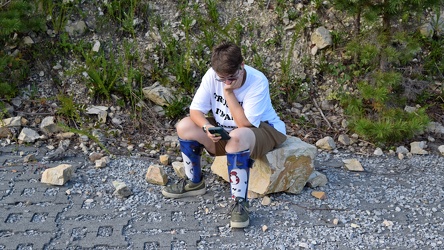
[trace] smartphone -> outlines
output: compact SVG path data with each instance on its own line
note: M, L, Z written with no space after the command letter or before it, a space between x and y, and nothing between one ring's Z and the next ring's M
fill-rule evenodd
M208 130L211 134L213 134L217 136L221 136L222 138L220 139L225 140L229 140L231 138L226 130L225 130L221 127L209 127Z

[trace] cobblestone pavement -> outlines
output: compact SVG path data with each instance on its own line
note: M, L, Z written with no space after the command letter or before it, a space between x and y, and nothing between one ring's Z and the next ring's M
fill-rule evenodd
M367 172L357 173L345 171L338 160L331 156L320 156L316 164L319 171L327 175L329 184L319 189L327 193L327 200L318 200L310 195L311 189L307 188L299 195L281 194L271 194L272 204L268 206L261 205L261 199L251 200L251 224L247 229L230 230L227 213L229 190L228 185L210 173L206 172L209 184L207 195L174 201L160 196L160 187L144 182L143 172L150 163L145 160L130 158L111 164L105 177L90 164L85 157L71 157L68 162L76 168L76 178L61 186L52 186L40 183L41 174L44 169L56 166L65 162L42 163L41 158L45 152L38 148L17 146L0 149L0 249L212 249L412 249L442 249L444 233L443 209L444 205L444 169L442 157L430 157L431 165L418 166L414 160L394 161L400 164L387 164L387 158L368 159L364 167ZM111 192L97 183L107 183L124 163L129 163L134 170L132 188L135 196L125 200L119 200L103 193ZM23 163L23 155L33 153L37 155L37 162Z

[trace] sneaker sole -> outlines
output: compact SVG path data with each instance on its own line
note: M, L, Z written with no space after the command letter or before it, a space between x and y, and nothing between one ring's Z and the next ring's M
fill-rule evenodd
M244 228L249 226L249 218L247 221L243 222L236 222L230 221L230 224L231 228Z
M201 189L199 190L189 191L185 193L182 194L170 193L164 190L162 190L162 193L165 197L170 198L178 198L189 197L202 195L206 193L206 189Z

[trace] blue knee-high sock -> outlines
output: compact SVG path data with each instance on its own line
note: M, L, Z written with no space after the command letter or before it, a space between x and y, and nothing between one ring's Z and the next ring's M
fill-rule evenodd
M180 148L182 154L185 170L187 176L192 182L196 183L200 182L202 178L201 163L201 155L203 147L199 142L191 140L183 140L179 138Z
M231 193L232 198L241 197L247 200L247 195L249 176L249 170L252 165L254 161L250 157L250 153L249 149L244 151L235 153L227 153L227 159L229 179L230 179Z

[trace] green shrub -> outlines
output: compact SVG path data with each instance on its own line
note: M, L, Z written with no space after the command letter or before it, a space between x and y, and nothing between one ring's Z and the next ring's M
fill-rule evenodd
M0 6L0 44L2 45L0 52L0 98L9 99L15 97L18 93L18 88L23 81L29 76L29 63L31 55L28 50L22 50L18 53L8 53L7 48L2 46L8 44L8 47L15 46L20 42L23 34L30 31L40 31L44 29L44 20L42 16L37 10L34 2L24 1L12 0ZM18 35L19 39L13 39L14 34Z
M402 141L411 138L418 133L423 131L428 124L430 120L426 112L426 108L422 108L413 113L409 113L400 108L406 104L395 90L400 87L402 78L400 73L393 72L376 72L371 75L367 81L362 81L357 84L357 91L345 95L340 99L341 103L344 107L345 113L349 118L349 126L352 131L360 135L366 139L381 146Z

